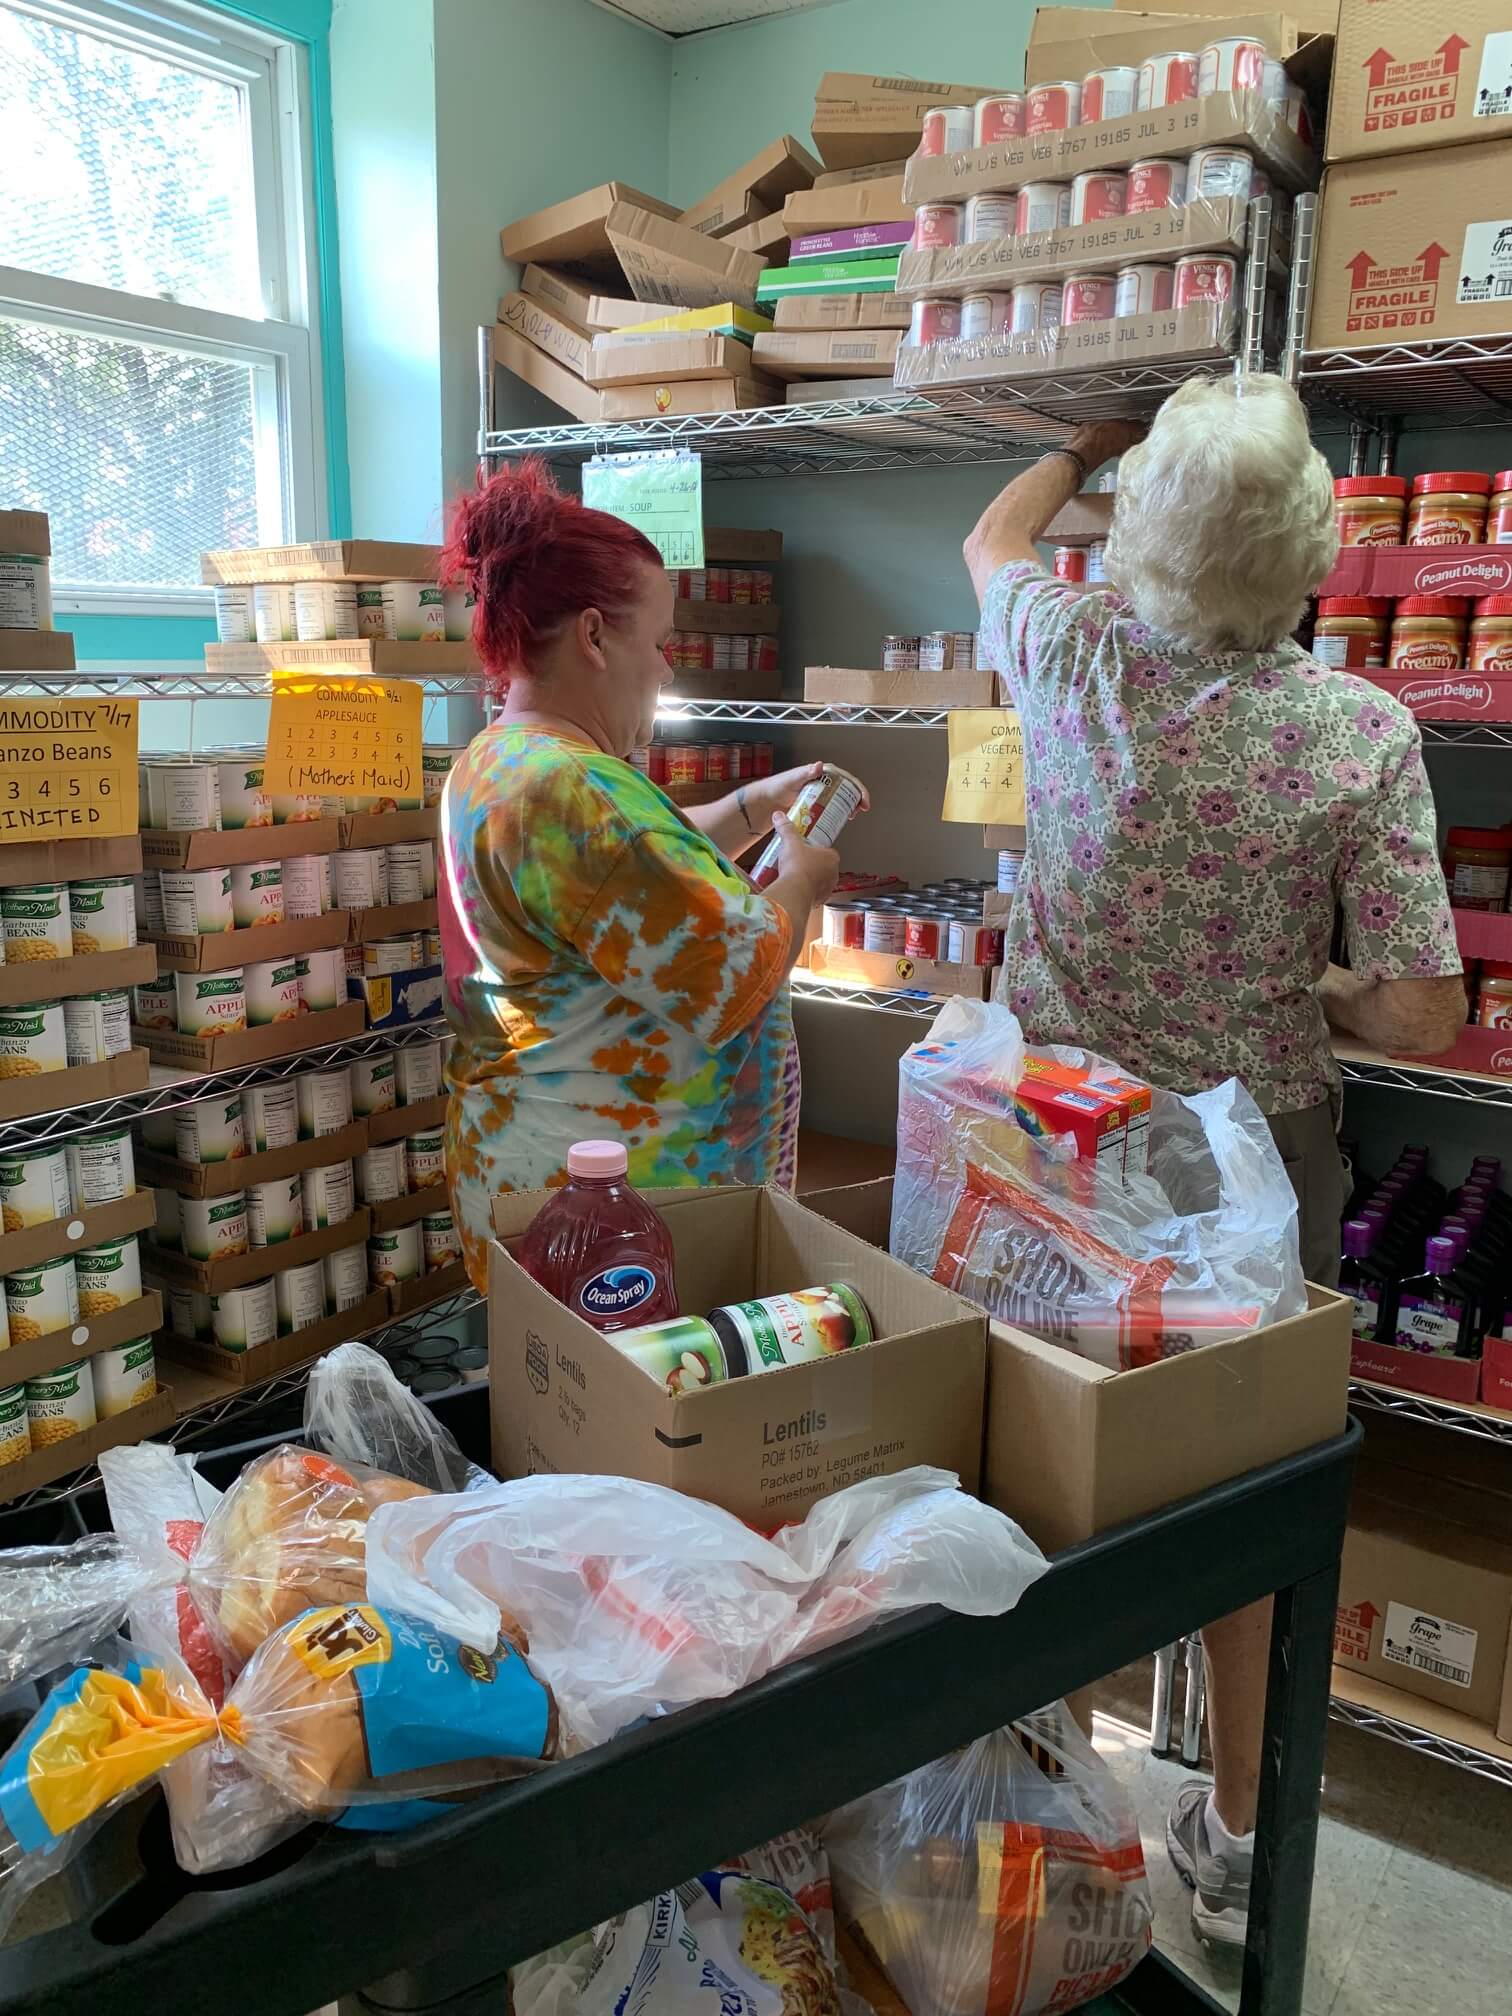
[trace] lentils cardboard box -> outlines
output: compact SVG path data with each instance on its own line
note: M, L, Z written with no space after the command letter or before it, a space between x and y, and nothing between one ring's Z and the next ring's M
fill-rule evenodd
M762 1529L800 1518L823 1495L853 1482L927 1463L955 1473L974 1492L980 1471L986 1321L980 1311L777 1190L727 1188L653 1193L674 1242L681 1309L694 1316L730 1302L837 1281L852 1287L870 1311L877 1342L678 1396L535 1282L513 1255L546 1193L511 1193L495 1199L488 1308L494 1458L502 1477L548 1472L629 1475L708 1499Z

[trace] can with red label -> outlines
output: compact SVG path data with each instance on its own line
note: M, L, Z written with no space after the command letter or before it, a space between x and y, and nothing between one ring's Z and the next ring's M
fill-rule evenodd
M706 570L707 580L707 600L718 603L729 603L731 599L731 570L725 567L711 567Z
M933 107L924 114L920 144L916 152L922 157L931 158L962 151L973 144L974 115L972 107L966 106Z
M1201 97L1247 90L1263 90L1268 53L1262 44L1250 38L1230 37L1216 40L1204 46L1198 57L1197 95Z
M705 781L711 783L722 783L731 781L732 769L731 744L722 742L711 742L705 746Z
M1023 93L1004 92L985 96L977 101L973 109L972 145L987 146L1024 135L1026 126L1026 106Z
M666 746L666 785L670 788L702 783L706 781L706 746L698 743L674 743Z
M1084 272L1069 275L1062 285L1061 326L1101 322L1112 319L1115 311L1116 281L1112 274Z
M1119 269L1116 279L1114 315L1118 319L1136 315L1154 313L1170 307L1173 299L1174 272L1171 266L1151 263L1132 265Z
M865 913L861 903L839 899L833 899L824 905L822 915L822 943L849 949L864 949Z
M1124 216L1126 207L1127 179L1123 173L1106 170L1090 170L1073 177L1071 189L1070 225L1074 227L1095 224L1111 217Z
M768 741L757 741L751 745L752 765L751 775L758 779L768 777L774 774L775 746Z
M962 241L964 205L950 203L921 204L915 211L913 236L910 242L912 249L936 249L954 247Z
M1221 302L1230 300L1237 288L1237 261L1229 255L1190 253L1178 259L1175 266L1174 305L1178 309L1204 301Z
M1158 157L1136 161L1127 172L1126 214L1131 215L1162 209L1180 207L1186 200L1187 170L1184 161Z
M773 599L773 577L768 570L751 569L752 603L758 605L770 605Z
M709 640L711 649L713 670L731 670L733 651L733 639L728 632L712 632Z
M745 671L751 668L754 640L751 636L744 634L732 634L727 640L727 651L723 656L723 662L732 670Z
M660 785L665 785L667 778L667 745L653 740L647 752L648 758L647 773L651 782Z
M1196 97L1198 57L1195 51L1171 51L1158 54L1141 64L1138 80L1136 110L1160 109Z
M1087 562L1085 549L1071 546L1059 546L1054 549L1052 567L1056 577L1071 583L1082 583L1086 580Z
M749 605L753 600L753 583L751 569L733 568L729 570L730 598L731 604Z
M1253 159L1245 149L1227 146L1212 146L1196 150L1190 158L1187 183L1188 201L1237 197L1248 198L1252 193L1254 166Z
M678 595L684 599L700 601L708 599L707 569L681 569L679 575Z
M1100 121L1126 117L1135 110L1139 70L1131 66L1114 66L1092 71L1082 80L1079 124L1088 125Z
M934 909L909 909L904 915L904 952L909 959L939 962L950 925Z
M1076 127L1080 121L1081 86L1078 80L1061 80L1034 86L1026 94L1026 133L1030 136L1067 131Z
M803 785L787 816L794 830L815 846L833 847L844 827L865 800L864 786L848 772L826 763L820 776ZM775 834L759 857L752 872L753 885L763 889L778 877L780 850Z
M961 335L961 304L954 300L930 299L915 301L912 305L910 326L907 340L910 345L925 346Z
M1016 195L1005 193L977 195L968 200L965 206L963 243L976 243L1003 237L1011 237L1016 233L1017 201Z
M1028 282L1014 286L1011 295L1011 333L1016 336L1053 333L1060 327L1062 290L1060 286L1053 283Z
M1010 333L1012 321L1012 296L1007 293L982 292L967 295L961 304L960 335L964 338L983 338L1003 336Z
M680 663L684 669L710 670L714 665L714 641L710 633L694 632L678 633L681 644L681 654Z
M988 926L966 919L954 919L950 925L948 963L987 967L1000 965L1003 961L1004 938L1001 928Z
M903 952L906 938L906 914L894 904L878 901L865 906L863 949L869 952L899 954Z
M1016 215L1016 235L1022 237L1050 232L1070 224L1071 188L1069 184L1048 181L1025 183L1018 192Z
M754 653L751 669L757 671L774 671L778 669L778 641L776 637L764 635L754 640Z

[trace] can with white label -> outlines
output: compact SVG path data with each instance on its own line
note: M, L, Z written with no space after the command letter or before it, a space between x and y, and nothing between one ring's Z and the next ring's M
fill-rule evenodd
M999 337L1010 333L1012 316L1011 294L1004 292L979 292L965 296L961 305L960 335L963 339Z
M363 1246L341 1248L324 1258L323 1265L327 1311L332 1314L342 1313L362 1302L369 1292L367 1258Z
M359 910L386 905L390 901L386 849L379 847L340 850L331 857L335 906L340 909Z
M442 745L424 745L422 751L423 805L430 807L440 805L447 778L463 750Z
M360 1118L392 1110L396 1104L395 1058L393 1050L386 1050L351 1061L349 1069L353 1113Z
M403 933L387 938L367 941L362 948L363 971L366 977L410 971L423 964L424 950L423 933Z
M142 1298L143 1290L138 1239L134 1233L78 1251L75 1256L76 1276L80 1313L85 1319L101 1316Z
M300 1138L297 1113L296 1081L284 1080L274 1084L244 1088L239 1096L244 1131L249 1153L259 1154L292 1145Z
M221 643L249 643L255 641L255 626L252 588L248 586L218 585L213 589L217 641Z
M0 1007L0 1082L66 1069L67 1061L66 1037L62 1005L57 1002L43 1002L14 1007Z
M149 817L153 829L174 831L221 830L218 769L214 763L182 759L148 764Z
M253 587L253 612L256 641L263 644L274 644L296 641L298 633L293 584L260 584Z
M293 1081L292 1090L296 1106L299 1138L307 1140L334 1134L351 1124L353 1117L353 1081L346 1066L327 1070L314 1070L302 1073Z
M300 1011L298 972L295 955L288 955L279 959L249 962L244 970L247 1023L249 1027L262 1027L296 1019Z
M389 1200L405 1194L405 1159L402 1141L374 1145L355 1159L355 1180L357 1193L362 1202L369 1205Z
M30 553L0 553L0 629L20 631L50 631L54 628L50 573L50 556Z
M249 1232L247 1201L245 1192L235 1192L225 1196L212 1198L179 1197L179 1212L183 1251L189 1258L208 1262L248 1252Z
M283 890L286 921L325 915L333 908L332 881L329 855L315 854L286 857L283 862Z
M1136 110L1159 110L1196 97L1198 61L1196 51L1166 51L1146 59L1139 71L1136 93Z
M175 1335L195 1341L209 1341L214 1335L211 1318L211 1297L202 1291L188 1288L169 1288L167 1297L169 1313L169 1329Z
M173 936L191 936L225 933L235 928L231 870L225 866L199 870L161 871L160 879L165 930Z
M69 1439L96 1425L92 1370L89 1359L81 1359L26 1382L26 1392L30 1442L33 1452Z
M437 1096L442 1090L440 1052L435 1042L416 1042L395 1051L396 1084L398 1103L404 1107Z
M326 1309L324 1273L321 1262L317 1260L281 1271L274 1276L276 1320L279 1335L286 1336L311 1327L325 1319Z
M126 990L111 990L68 999L63 1002L66 1056L69 1067L107 1062L112 1057L124 1055L131 1049L131 1006Z
M1127 117L1135 110L1139 72L1134 66L1113 66L1090 71L1082 81L1079 124L1086 125Z
M213 1339L222 1349L242 1353L274 1340L278 1333L274 1283L271 1277L209 1296Z
M1037 334L1043 336L1051 335L1059 329L1062 291L1058 283L1028 282L1015 285L1011 293L1012 312L1011 333L1016 336Z
M300 1236L305 1229L300 1175L294 1174L258 1183L249 1183L245 1194L249 1245L254 1248L274 1246Z
M31 1451L25 1382L0 1389L0 1466L24 1460Z
M344 950L340 948L318 948L308 953L296 955L296 963L301 1013L328 1012L340 1005L346 998L346 968Z
M233 865L230 871L234 924L239 929L279 925L285 921L282 861L271 859Z
M174 977L177 1027L181 1033L188 1035L208 1035L245 1029L247 1025L247 1006L242 967L231 967L207 973L176 973Z
M143 929L150 935L163 935L166 928L162 899L161 874L157 869L145 869L143 873L132 878L135 911Z
M153 1340L147 1337L96 1354L91 1360L96 1410L101 1420L121 1415L155 1397L157 1389Z
M247 830L273 826L272 800L264 787L264 766L262 760L222 759L216 764L223 830Z
M133 1019L142 1028L177 1031L177 1011L174 975L168 974L150 983L139 983L133 990Z
M400 641L437 642L445 641L446 617L443 591L434 583L396 581L376 585L364 584L358 594L358 622L361 635Z
M1114 314L1118 318L1157 312L1171 306L1174 276L1172 267L1158 264L1141 264L1120 268L1117 275Z
M0 889L0 924L3 928L4 964L13 965L72 957L73 947L67 884L60 882L31 885L17 885Z
M459 586L442 588L445 619L445 639L454 642L468 642L472 637L475 597L471 589Z
M70 1186L77 1210L87 1210L134 1195L136 1191L133 1142L130 1127L123 1127L99 1133L77 1137L66 1144Z
M351 1160L303 1171L300 1177L305 1230L320 1230L344 1222L353 1215L355 1208L354 1172Z
M77 1325L80 1313L74 1258L70 1255L47 1260L4 1276L4 1287L10 1343L14 1346Z
M52 1146L0 1154L0 1215L5 1233L54 1222L75 1209L68 1157L63 1147Z
M175 1155L179 1161L192 1166L213 1165L245 1157L248 1150L241 1100L245 1095L230 1093L205 1098L175 1109Z
M423 1271L423 1244L420 1224L411 1224L372 1234L367 1242L370 1281L376 1286L395 1285L418 1279Z
M77 956L130 949L138 943L134 884L131 877L114 877L69 883L68 900L72 953Z
M452 1210L448 1209L425 1215L421 1221L423 1263L427 1272L435 1271L460 1259L462 1255L461 1241Z
M1015 236L1017 227L1017 195L1006 193L989 193L972 196L965 205L964 242L970 244Z
M1018 192L1016 215L1016 235L1020 237L1046 234L1070 225L1071 189L1070 184L1051 181L1025 183Z
M426 839L411 842L391 843L384 850L387 863L388 901L395 904L419 902L436 896L436 875L433 844Z
M155 1219L153 1237L157 1245L167 1251L178 1252L183 1251L182 1217L178 1192L165 1187L154 1189Z
M300 641L334 641L354 639L358 636L356 588L350 581L322 581L294 583L293 596L296 633Z
M409 1193L445 1183L444 1129L429 1129L406 1136L404 1142L405 1166L405 1186Z

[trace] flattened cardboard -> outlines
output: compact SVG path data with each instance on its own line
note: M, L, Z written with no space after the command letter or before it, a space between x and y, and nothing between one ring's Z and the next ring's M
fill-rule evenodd
M0 629L0 673L70 671L76 669L74 633L67 630L18 630Z
M828 189L845 187L860 182L892 178L900 180L906 167L907 155L901 155L893 160L860 164L853 167L838 169L828 169L815 178L815 187Z
M1325 157L1331 162L1504 138L1512 133L1512 47L1506 39L1512 23L1504 0L1456 0L1448 10L1430 0L1344 0L1339 9Z
M83 1211L74 1211L46 1223L0 1234L0 1275L14 1273L150 1227L156 1221L150 1189L140 1188L132 1195ZM151 1180L139 1175L141 1183Z
M252 1386L386 1323L391 1311L386 1291L374 1288L361 1303L309 1327L239 1353L222 1349L208 1340L189 1340L167 1330L161 1331L155 1342L162 1357L216 1374L233 1387Z
M342 823L337 817L236 830L157 831L144 829L140 837L142 860L148 867L178 871L233 865L264 859L286 859L297 855L331 853L343 847Z
M809 947L808 970L825 981L866 988L881 988L944 996L953 995L976 1000L988 999L995 968L916 959L900 954L870 952L816 942Z
M954 247L903 251L900 261L896 293L909 298L958 297L977 291L1005 291L1030 280L1089 270L1113 271L1123 265L1145 261L1170 261L1187 252L1243 252L1248 204L1244 198L1200 199L1179 208L1151 211L1057 232L986 240Z
M49 514L40 511L13 509L0 510L0 550L42 557L51 557Z
M308 1013L275 1024L206 1036L194 1036L133 1025L133 1039L153 1061L184 1068L217 1071L266 1061L349 1040L363 1033L364 1024L361 1004L349 1001L333 1009ZM147 1082L145 1056L141 1084Z
M397 1106L384 1112L367 1116L368 1139L371 1145L380 1145L401 1139L414 1132L430 1130L445 1125L449 1100L449 1093L443 1092L429 1098Z
M139 834L104 838L20 842L0 846L0 887L13 887L46 882L80 880L140 874L142 867L142 848Z
M318 917L297 919L283 923L191 936L161 936L145 949L155 950L158 964L166 971L203 972L343 945L348 939L352 913L334 910Z
M1240 144L1258 155L1271 176L1289 191L1308 190L1317 184L1317 158L1258 91L1213 95L1057 133L1023 137L950 155L910 159L903 182L908 204L963 200L970 195L1014 189L1034 179L1068 180L1086 168L1124 169L1138 159L1169 154L1185 156L1199 147Z
M160 1383L154 1397L73 1436L44 1448L15 1463L0 1467L0 1503L7 1503L92 1464L99 1453L107 1449L143 1441L165 1433L174 1424L175 1412L172 1390Z
M557 311L563 318L592 332L630 325L645 318L645 305L629 297L618 298L598 292L593 283L547 267L532 264L525 267L519 282L519 291Z
M409 903L384 905L351 912L351 942L366 943L414 932L437 929L438 919L437 899L433 897Z
M910 215L912 205L905 195L904 174L900 172L857 182L830 184L794 194L785 201L781 218L790 239L825 231L847 229L870 224L903 220Z
M2 1359L6 1384L16 1384L39 1376L80 1359L152 1335L163 1320L163 1305L160 1296L152 1289L115 1310L84 1318L72 1325L29 1340L13 1342Z
M822 165L790 134L784 134L719 183L713 190L680 214L680 223L715 238L728 238L734 231L759 221L780 208L784 198L795 190L809 187Z
M1509 175L1512 158L1505 140L1331 165L1325 174L1307 343L1314 351L1512 331L1512 297L1497 287L1512 284L1512 267L1506 243L1512 208Z
M1257 12L1221 14L1200 26L1191 23L1189 31L1197 40L1187 40L1187 23L1173 37L1172 22L1158 12L1138 18L1094 8L1039 7L1027 46L1025 72L1027 86L1069 78L1080 78L1093 68L1137 64L1172 48L1200 50L1207 41L1219 36L1258 41L1271 56L1284 61L1293 57L1304 42L1295 18L1288 13Z
M751 368L752 346L740 340L713 331L678 335L670 334L659 341L629 344L614 344L589 352L586 376L592 387L643 385L698 378L737 377Z
M777 330L907 329L911 318L911 302L895 294L828 294L784 296L774 304L774 322Z
M874 399L887 396L887 387L878 385L874 377L860 377L852 379L829 379L799 380L788 383L785 389L785 403L790 404L816 403L828 404L838 400L858 398ZM899 403L899 410L921 410L926 401L910 400L905 394Z
M135 1152L139 1180L155 1188L168 1188L186 1197L211 1198L232 1194L249 1186L353 1159L365 1151L371 1139L369 1119L361 1118L335 1133L216 1163L193 1165L140 1148Z
M764 257L771 266L787 264L790 235L780 209L775 214L760 218L727 234L726 242L737 249Z
M1184 308L1094 323L1062 325L1049 340L1036 336L954 339L928 346L900 345L893 380L902 389L921 390L1086 369L1099 369L1175 358L1214 359L1232 356L1238 319L1237 301L1195 303Z
M267 644L207 644L204 648L207 673L269 674L275 668L338 672L359 671L382 677L422 677L431 673L478 674L482 669L470 642L441 640L430 642L361 638L353 640Z
M586 380L592 349L592 337L586 327L570 319L550 304L517 291L500 298L497 320L578 377Z
M525 1274L508 1250L544 1200L539 1193L513 1193L496 1198L489 1293L490 1378L495 1462L502 1477L554 1471L635 1476L706 1498L762 1529L801 1516L822 1496L848 1482L927 1462L957 1473L970 1492L979 1473L985 1318L968 1304L775 1190L729 1189L656 1193L653 1200L674 1238L681 1306L693 1313L730 1301L836 1280L855 1286L881 1335L877 1343L676 1397Z
M666 217L627 205L615 205L606 216L604 229L632 294L639 300L683 307L713 306L728 301L754 309L756 283L767 262L764 258L705 235Z
M741 604L707 601L695 601L679 597L674 603L674 630L736 635L766 636L778 634L782 609L776 604Z
M1340 10L1337 0L1292 0L1286 11L1300 28L1311 34L1332 35L1337 25ZM1164 0L1162 15L1175 21L1185 17L1212 17L1214 0ZM1138 0L1114 0L1114 6L1120 12L1143 13L1147 11Z
M891 1176L896 1160L895 1142L877 1143L830 1135L813 1129L799 1128L795 1194L834 1189Z
M812 131L813 142L827 169L848 168L910 155L918 144L925 114L932 107L971 103L1001 87L989 83L967 84L827 71L818 82Z
M422 840L436 840L439 834L439 805L420 808L344 815L341 820L341 847L345 849L379 846Z
M995 673L986 669L939 672L895 671L815 666L806 668L804 678L804 701L834 705L888 708L943 706L964 708L992 706L995 695Z
M31 961L0 967L0 1005L11 1006L64 999L138 984L155 979L159 962L152 943L143 943L127 950L78 955L60 959Z
M215 1295L323 1258L340 1249L364 1246L371 1230L370 1207L358 1205L353 1216L336 1225L310 1231L280 1242L205 1262L151 1243L143 1244L143 1263L161 1280Z
M397 1316L413 1314L435 1303L467 1290L470 1284L464 1263L459 1259L440 1268L428 1270L424 1275L406 1283L389 1285L388 1290L390 1313Z
M772 568L781 562L783 534L778 530L733 528L706 524L704 530L705 565L732 565L737 567Z
M605 421L752 409L781 403L781 386L756 374L753 366L748 374L739 378L715 378L665 382L652 386L609 388L600 393L599 417Z
M573 372L505 325L496 323L491 334L494 362L514 374L581 422L594 422L601 416L600 396Z
M901 330L856 328L840 330L777 330L755 338L755 359L762 369L780 379L808 380L830 376L846 378L861 376L892 377L899 349Z
M374 1233L396 1229L417 1222L425 1216L448 1208L449 1194L444 1179L420 1190L408 1192L398 1197L378 1201L371 1206Z
M758 700L782 698L782 678L779 670L685 670L679 669L667 694L668 699L711 700L739 699Z
M100 1063L41 1073L36 1076L0 1081L0 1123L42 1113L70 1109L146 1089L149 1081L149 1057L145 1046L134 1049ZM133 1028L133 1045L141 1045L141 1033Z
M214 551L202 555L202 582L212 585L239 585L322 580L385 581L389 580L436 581L441 548L417 543L368 540L318 542L273 548Z
M677 208L624 183L610 182L543 208L506 226L501 233L503 255L517 262L571 267L578 273L618 278L617 263L607 235L607 218L614 207L632 207L666 220L676 220Z

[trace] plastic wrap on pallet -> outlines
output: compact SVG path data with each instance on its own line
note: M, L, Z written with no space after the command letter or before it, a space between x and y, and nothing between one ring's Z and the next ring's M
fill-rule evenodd
M1160 362L1228 357L1235 352L1240 305L1237 294L1225 300L1193 303L1183 308L1041 328L1021 335L951 338L925 345L904 344L899 351L893 381L898 388L925 392L1007 379Z

